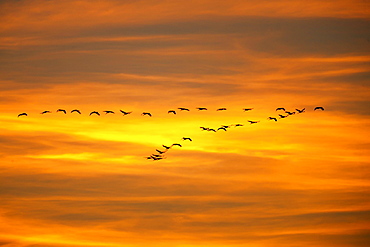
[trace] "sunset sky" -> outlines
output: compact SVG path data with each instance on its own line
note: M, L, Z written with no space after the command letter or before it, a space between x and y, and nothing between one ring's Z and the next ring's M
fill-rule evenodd
M79 1L2 0L0 7L0 246L9 247L235 247L330 247L369 246L370 233L370 2L365 0L284 0L280 1L262 0L123 0ZM182 147L174 146L165 155L165 159L155 161L144 158L174 143L180 143ZM273 121L266 118L286 114L277 107L284 107L288 111L305 108L306 112ZM214 132L202 131L200 127L218 128L223 125L244 125ZM323 106L325 111L314 111L315 106ZM92 111L99 111L102 116L88 115ZM119 109L133 112L125 117ZM113 110L116 114L104 114L103 110ZM168 110L177 110L177 115L167 114ZM186 107L191 111L178 111L178 107ZM150 112L153 116L141 116L141 112ZM196 107L206 107L208 111L198 111ZM78 108L82 114L69 113ZM189 137L194 141L183 141L182 137ZM66 108L67 114L55 111ZM28 116L16 117L24 111ZM254 108L245 113L242 108ZM39 114L48 109L51 114ZM251 125L248 120L260 122Z

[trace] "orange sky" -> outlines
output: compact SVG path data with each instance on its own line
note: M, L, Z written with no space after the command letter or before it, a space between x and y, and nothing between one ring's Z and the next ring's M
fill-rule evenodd
M88 1L6 1L0 1L0 176L0 245L8 247L116 247L167 246L171 247L228 246L275 247L334 246L367 246L370 241L370 151L370 88L369 81L370 65L370 7L367 1L260 1L212 1L208 0L188 1L120 1L116 0ZM306 108L306 112L272 122L266 118L278 116L277 106L291 110ZM161 161L153 161L143 158L172 143L181 143L182 147L172 147ZM201 126L213 128L232 124L245 125L214 133L200 130ZM89 116L90 111L114 110L116 115ZM313 111L315 106L324 106L326 111ZM119 109L133 112L127 116L120 114ZM177 107L188 107L190 112L180 112ZM167 114L169 109L177 109L177 115ZM69 113L76 108L81 110L81 115ZM141 116L141 112L151 112L153 117ZM21 112L28 112L28 117L16 117ZM195 107L207 107L208 111L197 111ZM68 110L67 115L56 111L60 108ZM40 115L43 110L51 110L51 114ZM183 141L181 137L191 137L193 141ZM261 121L250 125L247 120ZM255 108L247 113L241 109ZM227 111L215 111L224 106Z

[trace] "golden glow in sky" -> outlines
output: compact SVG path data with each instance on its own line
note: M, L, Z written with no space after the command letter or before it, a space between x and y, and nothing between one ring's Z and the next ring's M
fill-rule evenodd
M84 1L0 1L0 247L64 247L91 246L95 247L142 246L194 247L207 246L225 247L234 246L268 247L325 246L333 247L367 246L370 241L370 141L369 28L370 8L366 1L237 1L150 1ZM161 160L145 159L175 143L180 143L167 151ZM199 127L218 129L223 124L231 127L214 132L203 130ZM278 115L288 115L277 107L296 113L285 118ZM89 115L92 111L99 111L101 116ZM124 116L119 110L133 113ZM322 105L326 110L313 110ZM82 114L70 112L78 108ZM141 115L149 111L153 117ZM67 114L56 111L65 108ZM109 109L116 114L104 114ZM183 106L190 111L179 111ZM199 106L209 110L198 111ZM189 136L193 141L181 139ZM276 122L267 117L277 117ZM174 109L177 114L167 113Z

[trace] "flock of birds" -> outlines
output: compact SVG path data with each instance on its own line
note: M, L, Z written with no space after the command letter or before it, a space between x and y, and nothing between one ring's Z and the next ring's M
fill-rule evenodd
M276 111L281 110L282 110L289 115L286 115L286 116L279 114L279 118L284 118L290 115L292 115L296 113L295 111L291 112L290 111L286 111L285 108L281 107L276 109ZM141 115L143 116L147 116L152 117L152 114L149 112L142 112ZM121 110L119 111L124 115L122 116L128 115L132 113L132 111L128 112ZM110 110L105 110L107 111L102 111L106 114L115 114L115 112ZM100 116L101 114L97 111L93 111L88 115L90 116L94 114ZM73 109L75 110L71 110L71 113L76 113L81 114L81 111L77 109ZM199 111L209 110L207 108L203 107L198 107L200 108L195 108ZM301 113L305 112L305 108L301 109L296 109L297 113ZM68 112L64 109L59 109L55 112L61 112L65 114ZM190 109L181 107L180 108L176 108L182 111L190 111ZM28 116L29 115L25 112L18 114L18 117L24 116ZM324 110L324 108L320 106L314 108L315 112L317 110ZM52 113L51 111L47 110L44 111L39 114L48 114ZM176 110L169 110L168 113L169 114L171 113L175 115L177 114ZM243 108L243 111L250 111L254 109L255 108ZM219 108L215 111L223 111L227 110L227 108ZM269 119L272 120L277 121L277 118L270 117ZM255 123L256 122L250 121L251 123Z
M156 161L161 160L166 158L165 154L172 148L175 146L182 147L181 143L174 143L170 146L162 145L163 149L164 150L156 149L156 153L155 153L145 157L146 159ZM299 109L295 109L295 111L287 111L284 107L280 107L275 109L279 112L278 117L268 117L267 119L271 121L278 121L278 119L283 119L295 114L300 114L305 112L307 108ZM202 131L207 131L211 132L224 131L232 127L236 127L245 126L242 124L233 124L229 125L222 125L218 128L200 127ZM89 113L89 116L94 115L101 116L101 114L97 111L93 111ZM146 116L152 117L153 115L149 112L142 112L141 115ZM171 109L166 113L175 115L177 114L176 110ZM125 116L133 113L131 112L120 110L124 117ZM324 111L324 107L320 106L314 107L314 111L319 110ZM180 111L190 111L190 109L181 107L176 109ZM71 113L81 114L81 110L75 109L70 112ZM102 113L109 114L115 114L115 111L107 110ZM209 109L203 107L198 107L197 110L200 111L205 111ZM59 109L55 112L60 112L66 114L68 112L64 109ZM191 137L183 137L182 140L185 141L192 141ZM255 108L243 108L242 111L247 112L252 110ZM29 115L24 112L19 114L18 113L18 117L27 116ZM53 112L46 110L39 114L50 114ZM257 121L247 120L251 124L256 124L261 121ZM219 108L215 111L226 111L228 108Z
M145 157L146 159L156 161L166 158L165 153L171 149L172 147L177 146L182 147L182 145L178 143L175 143L170 146L163 145L161 146L165 149L163 150L156 149L156 153L150 155ZM295 109L295 111L288 111L284 108L282 107L278 107L280 108L276 108L276 111L282 111L287 115L279 114L277 115L280 117L271 117L271 116L267 118L269 120L278 121L278 119L282 119L295 114L300 114L305 112L306 110L305 108L301 109ZM221 125L220 127L216 128L203 127L203 126L200 127L202 131L211 131L209 132L226 131L230 128L232 127L236 127L245 126L242 124L233 124L229 125ZM319 110L323 111L324 109L323 107L319 106L314 108L314 111ZM251 124L256 124L260 122L261 121L255 121L249 120L247 121ZM188 137L183 137L182 140L185 141L187 140L192 141L192 139ZM244 108L243 111L250 111L254 109L255 108ZM177 108L183 111L189 111L189 109L185 108ZM168 113L176 114L176 111L172 110L169 110ZM219 111L223 111L228 109L225 108L220 108L216 110ZM207 110L207 108L196 108L199 110Z
M165 158L167 158L163 155L173 147L175 146L182 147L182 145L178 143L175 143L170 146L163 145L161 146L165 149L163 150L156 149L157 154L152 154L149 156L144 157L149 160L154 160L152 161L160 160ZM188 137L183 137L182 140L185 141L192 141L192 139Z

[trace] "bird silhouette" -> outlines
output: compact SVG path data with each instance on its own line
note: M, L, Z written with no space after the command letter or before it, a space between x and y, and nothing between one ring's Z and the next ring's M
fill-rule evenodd
M296 110L298 113L302 113L305 112L305 108L301 109L300 111L300 109L296 109Z
M182 147L182 145L178 143L175 143L170 146L172 147L173 146L177 146Z
M277 121L277 118L273 117L268 117L269 120L272 120Z
M192 141L192 139L188 137L184 137L181 139L185 141L186 140Z
M286 116L279 114L280 119L281 118L285 118L289 116L288 115L284 115Z
M127 112L122 110L119 111L122 113L124 114L122 115L127 115L132 113L132 110L131 112Z
M226 128L230 128L230 125L223 125L220 127Z
M163 154L167 151L162 151L157 149L156 150L159 154Z
M314 110L314 111L319 110L324 110L324 108L320 106L319 107L315 107Z
M156 158L161 157L163 156L159 154L152 154L151 156L158 157Z
M255 124L261 121L253 121L249 120L247 121L251 124Z
M164 159L164 157L160 156L162 157L151 156L153 160L156 160L154 161Z
M100 116L100 113L96 111L94 111L90 113L89 116L93 115L91 114L95 114L99 116Z
M107 115L108 113L112 114L116 114L112 111L108 110L106 111L102 111L105 112Z
M176 111L174 110L170 110L169 109L168 114L171 113L172 113L176 115Z
M23 116L28 116L27 113L22 113L18 114L18 117Z
M215 111L221 111L228 110L226 108L219 108Z
M81 112L77 109L75 109L71 111L71 113L76 112L79 114L81 114Z
M285 113L287 113L289 115L294 115L295 113L296 112L285 111Z
M244 108L243 111L249 111L255 109L253 108Z
M51 112L47 110L40 113L41 114L51 113Z
M171 148L171 147L163 145L162 146L167 150Z
M178 108L179 109L182 111L191 111L187 108L180 108L182 107Z
M207 110L207 108L201 107L199 107L195 109L198 109L199 111L203 110Z
M199 127L203 130L208 130L210 128L203 127Z
M207 131L211 131L216 132L216 130L211 128L208 128Z
M276 111L281 110L285 111L285 108L281 107L280 108L276 108Z
M236 127L245 126L243 124L237 124L233 125Z
M59 109L55 112L64 112L64 114L66 114L66 110L62 109Z
M147 159L152 159L154 161L163 159L164 157L161 156L159 157L152 155L151 156L143 157Z
M151 113L147 112L144 112L140 115L144 116L147 115L151 117L152 117Z
M217 131L222 130L226 131L228 130L224 127L219 127L217 130Z

